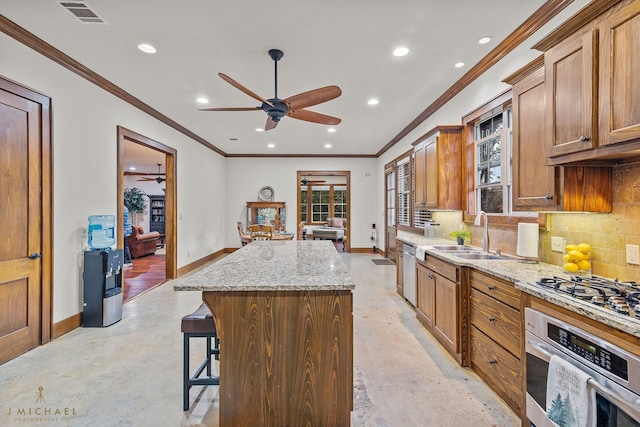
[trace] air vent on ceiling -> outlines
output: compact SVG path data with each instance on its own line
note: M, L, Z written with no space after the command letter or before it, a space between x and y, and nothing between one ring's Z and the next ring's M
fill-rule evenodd
M92 10L88 7L86 3L82 2L74 2L60 1L59 4L65 8L75 16L83 23L93 23L106 24L106 22Z

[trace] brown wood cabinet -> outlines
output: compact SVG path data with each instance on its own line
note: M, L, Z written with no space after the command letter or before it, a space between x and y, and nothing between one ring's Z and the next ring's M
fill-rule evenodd
M458 125L438 126L414 142L414 206L418 208L435 209L462 209L462 126Z
M601 69L599 83L600 105L599 120L600 142L602 146L640 139L640 61L636 60L640 57L640 2L634 1L614 13L603 20L599 27L600 43L600 65Z
M612 208L612 176L610 167L581 166L569 165L562 167L549 164L544 149L546 136L545 123L548 107L546 101L548 93L545 87L545 71L540 57L503 81L513 85L512 95L513 101L512 107L513 117L512 133L513 139L513 209L517 211L549 211L553 210L599 212L610 212Z
M536 61L523 69L522 73L517 73L507 78L505 82L513 85L512 96L512 132L513 154L512 175L513 209L526 211L543 210L553 210L561 208L561 193L559 184L558 167L547 165L545 144L546 130L545 124L546 114L546 94L543 57L539 57Z
M522 381L521 362L524 349L522 328L523 324L520 293L511 283L476 270L469 271L470 296L469 310L470 360L472 369L517 413L522 415L524 395Z
M466 338L467 312L465 303L468 299L462 287L462 268L427 254L425 261L417 260L417 292L416 317L462 366L468 366L468 360L466 356Z

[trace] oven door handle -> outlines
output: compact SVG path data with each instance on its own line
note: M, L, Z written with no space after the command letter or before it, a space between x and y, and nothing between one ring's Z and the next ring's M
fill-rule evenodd
M601 384L598 380L591 378L587 381L589 386L619 408L636 419L639 419L640 415L638 408L640 408L640 397L616 384L602 375L599 375L599 380L605 384ZM556 351L548 345L540 342L528 339L527 342L527 352L536 356L549 363L552 354L556 354L569 363L571 358L563 353ZM624 389L624 394L620 393L618 389Z

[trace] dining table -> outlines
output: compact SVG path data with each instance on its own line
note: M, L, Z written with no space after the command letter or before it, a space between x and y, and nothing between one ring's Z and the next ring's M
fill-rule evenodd
M220 343L219 426L349 426L353 402L353 292L355 285L341 257L330 241L297 240L288 242L282 238L274 241L254 241L220 260L174 282L174 291L202 291L202 299L211 311Z

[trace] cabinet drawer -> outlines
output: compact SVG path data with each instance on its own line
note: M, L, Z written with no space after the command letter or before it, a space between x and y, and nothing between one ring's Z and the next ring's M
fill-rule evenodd
M450 280L456 283L459 283L459 269L457 266L453 265L434 257L427 254L424 263L424 265L433 271Z
M519 310L520 308L520 296L521 292L514 287L513 283L508 282L472 269L469 275L471 287L478 290L507 305Z
M471 324L483 332L492 339L518 357L521 357L521 338L522 340L520 311L514 309L500 302L493 299L485 294L474 289L471 289L470 302L470 320Z
M522 400L523 400L521 365L520 360L505 350L472 325L470 328L471 348L471 367L517 414L521 414Z

